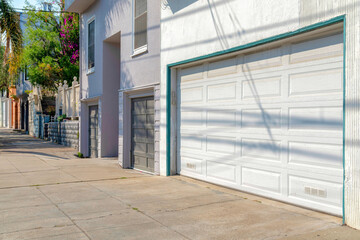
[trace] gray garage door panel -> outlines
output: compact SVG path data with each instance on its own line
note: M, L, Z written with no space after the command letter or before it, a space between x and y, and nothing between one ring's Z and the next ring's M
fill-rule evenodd
M98 127L99 129L98 122L98 106L90 106L89 109L89 147L90 157L97 158L98 156Z
M132 164L134 168L151 172L155 171L154 170L154 97L149 97L147 98L140 98L132 100L132 148L131 152L132 160Z

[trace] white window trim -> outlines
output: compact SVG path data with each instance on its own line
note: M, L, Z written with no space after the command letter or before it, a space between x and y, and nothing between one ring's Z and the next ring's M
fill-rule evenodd
M87 20L87 21L86 29L87 27L86 35L86 71L87 69L86 74L89 75L95 72L95 68L96 64L91 68L89 70L88 66L89 61L88 56L89 38L89 24L95 20L95 16L93 16ZM96 33L95 35L96 29L96 23L95 21L94 35L94 62L95 64L95 59L96 41Z
M147 44L143 46L136 49L133 49L133 54L131 55L132 57L140 55L144 53L148 52L148 46Z
M147 37L147 44L136 49L135 48L135 34L134 36L135 30L135 0L132 0L132 53L131 57L134 57L148 52L148 35ZM147 7L147 20L146 18L147 25L147 29L148 27L148 4ZM148 32L146 33L148 34Z

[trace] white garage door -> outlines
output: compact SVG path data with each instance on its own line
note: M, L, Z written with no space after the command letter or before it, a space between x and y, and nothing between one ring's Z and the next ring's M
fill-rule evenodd
M241 55L224 60L199 65L178 70L178 150L178 170L180 174L269 197L338 215L342 215L343 144L343 34L337 34L300 42L289 42L280 47Z

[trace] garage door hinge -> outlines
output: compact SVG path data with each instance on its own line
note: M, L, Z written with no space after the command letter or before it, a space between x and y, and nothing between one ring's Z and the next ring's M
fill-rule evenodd
M171 94L171 103L172 105L176 105L176 95L175 91L172 91Z

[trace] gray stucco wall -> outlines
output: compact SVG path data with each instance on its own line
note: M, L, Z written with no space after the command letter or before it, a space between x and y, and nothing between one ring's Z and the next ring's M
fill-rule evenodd
M160 5L157 0L148 0L148 52L137 56L132 56L133 52L133 36L132 32L133 20L133 0L108 0L104 1L97 1L81 15L81 70L82 98L90 98L95 96L102 95L104 91L102 82L103 74L103 60L110 56L104 53L104 46L103 41L111 41L117 34L121 33L121 43L115 42L121 46L121 66L119 66L121 77L119 75L120 89L126 89L138 86L160 82L160 74L159 70L160 66ZM87 21L95 16L95 72L91 74L87 75L86 58L87 34Z
M160 4L155 0L148 0L148 9L147 13L148 29L148 51L133 57L133 0L98 0L85 11L81 15L81 30L80 43L81 47L80 64L81 99L90 99L99 97L99 100L93 101L83 101L81 109L81 129L80 133L81 137L81 150L85 155L88 151L88 116L87 109L90 104L99 104L99 109L101 109L101 116L99 116L99 156L104 157L118 155L119 100L118 91L126 89L131 91L131 89L158 83L160 83ZM91 18L95 18L95 71L89 75L87 71L87 57L86 53L87 45L87 23ZM125 151L130 151L130 149L125 149Z

